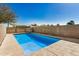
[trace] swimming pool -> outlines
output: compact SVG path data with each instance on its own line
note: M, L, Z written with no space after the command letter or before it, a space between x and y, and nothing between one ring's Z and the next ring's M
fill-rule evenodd
M34 33L26 33L24 34L14 34L15 37L18 43L19 43L23 50L25 55L29 55L34 52L40 50L40 49L50 45L51 44L55 43L55 42L59 41L59 38L56 38L48 36L42 34Z

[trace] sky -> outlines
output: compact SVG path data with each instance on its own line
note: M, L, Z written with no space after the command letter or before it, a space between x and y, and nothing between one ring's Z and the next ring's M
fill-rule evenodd
M70 21L70 20L74 20L76 24L79 24L79 4L75 3L77 4L70 3L72 4L64 3L11 3L7 5L12 9L13 13L14 11L17 17L16 20L17 25L18 24L26 25L29 24L59 24L63 25Z

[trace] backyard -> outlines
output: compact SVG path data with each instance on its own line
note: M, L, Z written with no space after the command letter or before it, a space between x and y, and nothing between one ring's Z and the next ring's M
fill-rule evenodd
M56 3L56 6L53 4L52 3L52 7L51 4L1 4L0 7L0 56L79 56L79 25L78 20L72 20L76 18L74 18L69 20L61 20L63 19L67 16L70 14L67 14L66 16L65 12L60 12L62 10L66 11L66 13L70 12L71 10L70 8L69 10L67 5L65 5L67 9L66 10L62 8L60 11L61 5L62 6L63 5L64 6L64 4L58 4L58 6ZM77 7L73 7L72 5L68 5L73 9L78 9ZM66 24L64 24L60 21L64 21L64 23L66 22ZM54 7L60 7L59 9L57 9ZM23 9L22 11L20 8L21 6ZM70 15L73 17L72 12ZM51 6L50 8L46 7L48 6ZM43 12L48 14L44 15L46 14L43 14ZM74 15L77 12L73 12ZM43 19L44 17L49 17L44 19ZM61 15L61 19L59 16ZM17 8L17 9L15 8L16 6ZM60 23L61 24L58 24L57 23ZM10 7L7 6L9 5ZM56 25L54 25L52 24L55 24ZM74 5L76 4L72 4ZM52 8L53 6L53 10ZM57 13L61 13L59 14ZM64 14L64 18L63 16ZM56 23L56 24L55 23L56 22L58 22ZM18 6L20 7L17 7ZM56 19L57 18L59 19ZM52 23L51 22L52 20ZM76 21L78 22L75 22Z

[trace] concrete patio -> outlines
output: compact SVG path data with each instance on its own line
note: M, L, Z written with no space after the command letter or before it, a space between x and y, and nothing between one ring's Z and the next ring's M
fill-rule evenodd
M51 45L40 50L35 52L36 53L31 54L31 56L79 56L79 44L78 43L69 41L69 40L73 38L67 38L59 37L61 40ZM0 55L5 56L24 56L24 53L21 47L18 43L15 38L12 34L7 34L1 46L0 47ZM79 42L79 39L72 39L74 40L78 42ZM64 39L65 39L65 40L64 41Z
M3 56L18 56L23 55L23 51L21 47L19 45L16 40L12 34L7 34L1 46L0 47L0 55Z

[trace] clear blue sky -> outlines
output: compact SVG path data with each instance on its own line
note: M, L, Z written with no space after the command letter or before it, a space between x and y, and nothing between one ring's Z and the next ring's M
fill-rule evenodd
M73 20L77 23L79 23L79 4L65 4L59 3L61 4L57 3L48 3L50 4L46 3L24 3L26 4L22 3L24 4L20 3L15 3L17 4L14 3L12 4L8 4L11 8L16 14L18 16L17 19L17 23L20 24L34 24L32 23L41 24L59 24L57 23L62 24L66 24L68 21Z

